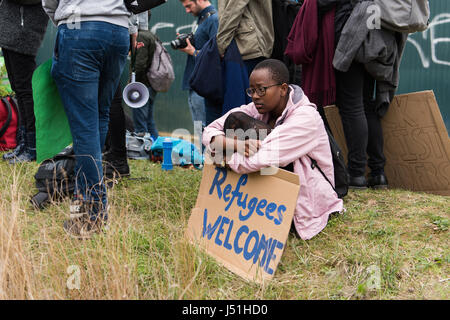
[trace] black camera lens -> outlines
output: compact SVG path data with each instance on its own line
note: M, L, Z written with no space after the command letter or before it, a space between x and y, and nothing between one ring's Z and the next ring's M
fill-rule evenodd
M192 32L188 34L181 34L174 40L170 42L172 48L175 49L182 49L186 47L187 47L187 43L186 39L189 39L192 45L194 45L193 40L194 40Z
M179 48L180 44L180 41L177 39L170 42L171 47L175 50Z

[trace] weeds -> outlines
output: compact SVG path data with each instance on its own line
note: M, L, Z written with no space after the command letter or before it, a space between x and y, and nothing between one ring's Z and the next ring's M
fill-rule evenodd
M169 172L163 172L159 166L146 161L129 161L133 179L124 179L108 191L110 207L110 227L108 232L87 241L73 240L64 233L62 223L68 217L69 201L52 204L42 211L33 210L28 201L35 191L33 177L38 164L28 164L13 167L0 162L0 299L425 299L449 299L449 253L448 221L449 214L448 197L429 195L397 190L352 192L345 198L346 214L331 218L323 232L306 242L290 233L281 262L273 280L260 285L245 281L217 263L214 259L188 243L184 236L184 230L195 202L201 178L201 171L176 168Z

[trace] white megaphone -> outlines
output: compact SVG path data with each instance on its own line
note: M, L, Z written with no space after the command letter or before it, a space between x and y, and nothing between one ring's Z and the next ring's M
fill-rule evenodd
M127 105L133 108L139 108L144 106L147 102L149 98L149 92L146 86L140 82L136 82L135 77L136 77L135 72L132 72L131 79L131 83L128 84L123 91L123 99Z

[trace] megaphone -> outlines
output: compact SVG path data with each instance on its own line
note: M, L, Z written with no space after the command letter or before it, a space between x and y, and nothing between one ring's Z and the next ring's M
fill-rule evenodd
M132 72L131 79L131 83L128 84L123 91L123 99L127 105L133 108L139 108L144 106L147 102L149 98L149 92L147 88L144 84L135 81L135 72Z

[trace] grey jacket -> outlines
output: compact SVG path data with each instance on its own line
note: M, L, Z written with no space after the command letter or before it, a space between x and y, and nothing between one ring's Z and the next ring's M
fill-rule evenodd
M0 47L16 52L27 55L36 56L45 34L48 23L48 18L44 11L40 5L22 6L13 2L10 0L0 0Z
M371 1L363 1L356 4L351 14L344 27L334 55L333 65L338 71L347 72L351 64L354 61L364 64L366 71L377 81L376 90L376 99L374 107L380 116L384 115L389 105L393 98L399 82L399 70L401 59L406 42L407 34L398 33L384 29L369 29L367 25L371 13L367 11L368 7L374 3Z
M125 5L123 0L44 0L42 2L43 8L56 26L66 23L70 24L75 22L96 21L102 21L128 28L128 18L130 14Z

